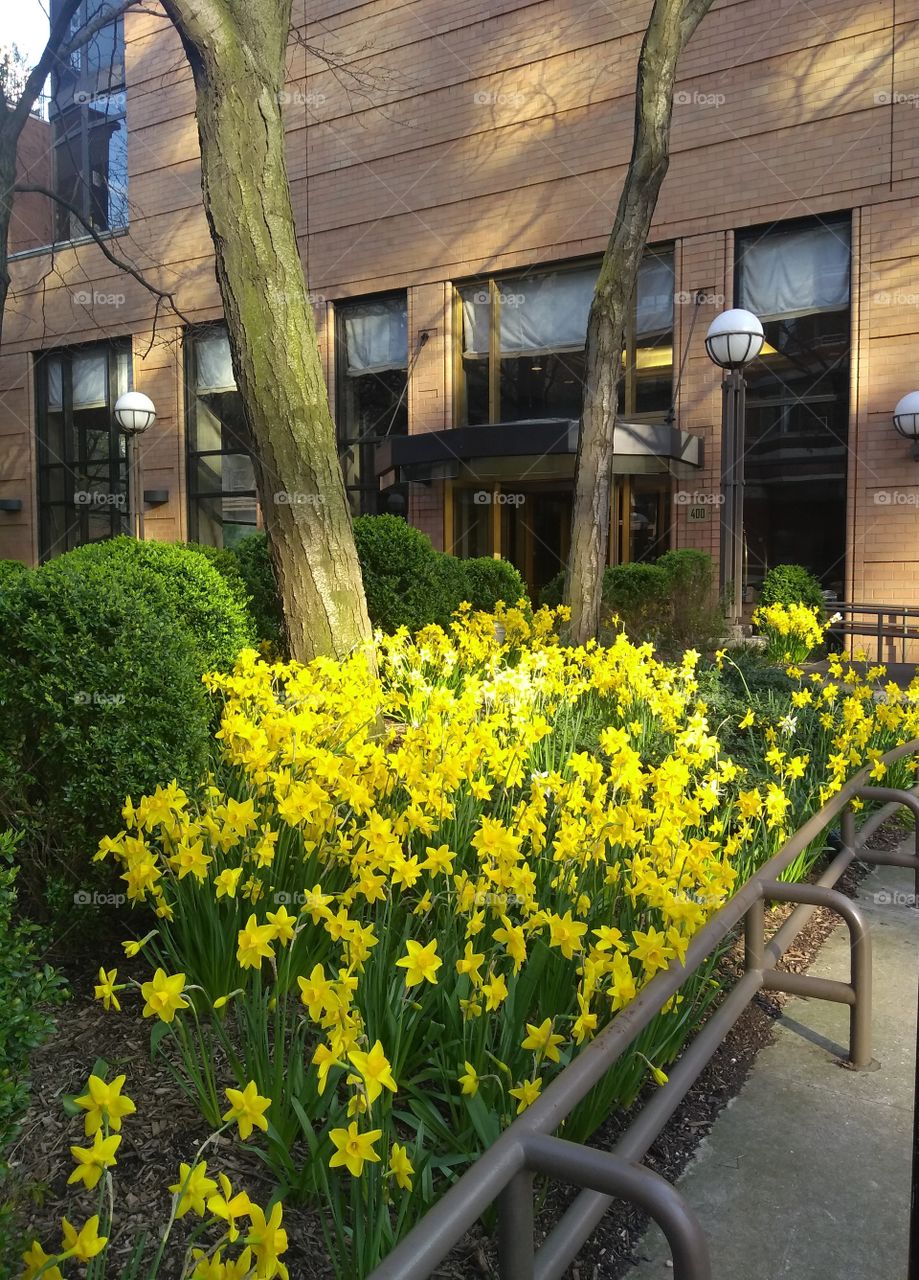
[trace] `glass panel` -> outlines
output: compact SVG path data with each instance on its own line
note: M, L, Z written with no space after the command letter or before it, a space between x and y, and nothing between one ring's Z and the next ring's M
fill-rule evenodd
M573 352L581 351L586 344L587 323L598 272L596 265L586 268L511 278L500 282L498 296L500 323L500 349L503 354Z
M462 305L463 321L463 358L476 357L487 358L490 350L491 303L488 283L466 287L459 291Z
M72 390L72 401L74 409L95 408L106 405L108 355L106 351L95 351L73 355L71 362Z
M465 377L465 420L468 425L479 425L487 423L491 420L489 405L489 360L481 358L463 358L463 370Z
M228 337L225 332L215 332L195 338L194 345L196 368L196 387L198 391L235 391L236 386Z
M582 409L585 368L585 353L578 351L560 355L528 356L513 358L503 357L501 361L501 420L506 421L547 418L579 418Z
M745 525L748 582L757 588L770 567L787 561L803 564L840 597L844 594L845 524L849 380L849 310L818 313L767 322L764 327L770 352L748 369Z
M639 268L636 302L636 333L639 338L671 332L673 327L674 299L674 271L672 254L651 253L645 256Z
M644 478L632 477L631 488L630 534L630 560L635 561L654 561L669 548L669 537L670 483L652 477Z
M491 490L479 490L459 489L454 491L454 535L453 546L444 548L454 555L465 558L492 555L492 519Z
M741 240L739 247L739 305L750 309L762 319L811 314L819 310L847 308L849 304L851 247L849 224L840 222L830 225L813 225L750 235Z
M406 369L408 362L407 302L406 294L397 297L342 304L339 309L342 317L345 349L344 372L348 376Z
M128 222L127 195L128 168L126 123L124 117L124 94L120 93L94 100L88 107L89 202L91 224L98 229L112 229L126 226ZM120 106L120 115L115 109Z
M197 429L193 430L193 451L204 451L215 448L234 452L249 451L249 436L242 399L236 391L217 393L208 393L196 399L196 425L199 418L203 431L203 437L197 437Z

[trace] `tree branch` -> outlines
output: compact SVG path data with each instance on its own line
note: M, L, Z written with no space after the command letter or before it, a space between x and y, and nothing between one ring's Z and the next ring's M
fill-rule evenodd
M113 265L130 276L157 299L159 304L166 302L175 314L187 325L194 323L179 309L172 292L161 289L148 280L138 268L115 253L110 247L108 243L84 217L78 208L51 190L41 185L24 183L15 185L12 193L33 194L41 195L53 201L77 219L99 248L105 258Z

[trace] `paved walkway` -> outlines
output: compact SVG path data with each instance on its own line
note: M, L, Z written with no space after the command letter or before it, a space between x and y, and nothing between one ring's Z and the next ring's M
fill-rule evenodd
M714 1280L905 1280L907 1252L917 977L919 966L919 912L904 904L912 889L912 873L881 867L861 883L858 900L869 921L873 939L874 1002L873 1047L877 1068L856 1074L837 1065L847 1043L848 1011L844 1006L800 998L788 999L774 1043L761 1051L740 1095L723 1111L677 1185L699 1217L711 1244ZM674 1274L660 1231L651 1227L638 1248L640 1263L628 1272L629 1280L661 1280ZM827 977L848 978L848 932L840 925L825 943L809 972Z

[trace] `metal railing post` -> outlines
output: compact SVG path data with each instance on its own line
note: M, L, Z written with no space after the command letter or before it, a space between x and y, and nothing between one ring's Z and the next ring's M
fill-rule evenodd
M854 849L856 842L856 826L855 813L850 803L847 803L842 811L840 821L840 831L843 848L848 849Z
M501 1280L534 1280L535 1270L534 1243L534 1217L533 1190L534 1176L531 1171L525 1170L515 1175L498 1197L497 1204L498 1222L497 1237L499 1273Z
M871 1042L871 940L868 925L858 907L845 895L834 889L813 885L774 882L763 884L764 896L781 901L822 906L840 915L849 928L851 963L849 984L805 974L797 974L771 969L764 971L763 988L846 1003L850 1007L849 1047L850 1061L853 1068L861 1071L872 1063Z
M760 898L748 910L744 918L745 940L745 969L747 973L762 969L764 964L765 933L764 935L765 903L764 899Z

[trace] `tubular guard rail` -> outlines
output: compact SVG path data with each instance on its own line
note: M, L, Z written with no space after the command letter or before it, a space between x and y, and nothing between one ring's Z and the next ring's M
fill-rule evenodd
M843 1003L850 1007L850 1063L861 1070L871 1063L871 948L867 926L857 906L834 887L853 860L913 869L919 902L919 787L906 791L867 785L867 765L806 823L705 925L690 942L684 963L658 973L626 1008L569 1064L525 1113L513 1122L371 1274L368 1280L426 1280L493 1202L498 1208L498 1255L502 1280L559 1280L616 1198L642 1207L661 1228L672 1250L674 1280L712 1280L707 1242L696 1217L672 1184L640 1163L729 1031L759 991L780 991ZM552 1135L684 983L743 920L745 929L745 971L671 1069L668 1083L653 1095L610 1154ZM837 912L850 928L851 980L845 982L780 971L776 966L818 906ZM537 1251L534 1241L533 1179L538 1173L582 1188L577 1197ZM815 884L779 883L778 878L837 816L841 819L841 848ZM864 843L901 806L917 816L914 854L867 850ZM764 907L769 899L799 904L769 941L764 937ZM856 833L852 799L882 803ZM888 765L919 753L919 738L880 757Z

